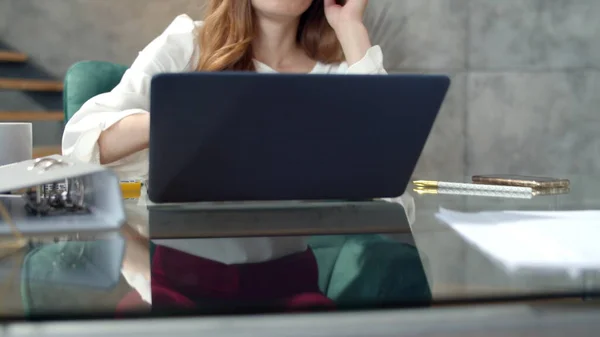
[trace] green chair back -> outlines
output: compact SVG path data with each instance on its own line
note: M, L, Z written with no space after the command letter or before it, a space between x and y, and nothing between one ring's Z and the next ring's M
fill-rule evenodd
M65 123L81 108L83 104L91 98L99 94L111 91L120 81L128 67L114 63L98 61L83 61L75 64L68 69L64 81L63 99L64 115Z

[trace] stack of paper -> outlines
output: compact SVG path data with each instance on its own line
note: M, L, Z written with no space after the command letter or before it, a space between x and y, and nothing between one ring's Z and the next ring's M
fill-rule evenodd
M486 254L509 269L557 269L564 270L575 276L583 271L600 269L600 211L537 212L523 211L509 211L466 213L451 211L442 209L436 216L469 242Z

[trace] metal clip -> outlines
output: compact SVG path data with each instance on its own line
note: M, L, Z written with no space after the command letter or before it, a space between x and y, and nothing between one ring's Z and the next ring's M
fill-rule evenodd
M47 184L39 185L24 194L24 197L27 203L26 208L29 213L36 215L42 215L86 212L84 205L84 200L85 188L83 182L79 179L71 179L67 178L62 182L56 182ZM33 165L28 168L29 170L40 169L40 174L56 167L62 167L71 165L61 160L49 157L35 159Z

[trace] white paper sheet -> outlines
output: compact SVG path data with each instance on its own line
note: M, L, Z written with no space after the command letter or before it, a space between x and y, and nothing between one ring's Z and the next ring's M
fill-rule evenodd
M565 270L574 277L583 271L600 269L600 211L539 212L535 211L509 211L466 213L441 209L436 217L448 225L467 241L489 256L509 269L514 270L525 268L530 269L555 269Z

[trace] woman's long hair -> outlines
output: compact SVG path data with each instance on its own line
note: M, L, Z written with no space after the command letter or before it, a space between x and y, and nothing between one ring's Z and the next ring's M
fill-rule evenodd
M255 71L253 60L252 42L255 35L254 13L250 0L209 0L204 23L199 32L199 39L201 54L198 67L198 71ZM327 21L324 12L323 0L314 0L308 10L301 15L297 36L297 42L311 59L324 63L331 63L343 61L343 55L341 47L333 30Z

